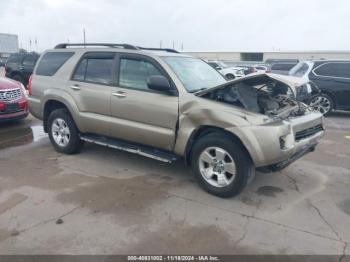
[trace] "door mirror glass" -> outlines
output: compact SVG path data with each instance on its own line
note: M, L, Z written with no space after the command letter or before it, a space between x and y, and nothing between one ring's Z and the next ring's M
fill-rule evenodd
M164 92L169 92L171 91L171 87L169 82L168 79L163 76L159 75L152 75L154 76L150 76L148 80L147 85L149 89Z

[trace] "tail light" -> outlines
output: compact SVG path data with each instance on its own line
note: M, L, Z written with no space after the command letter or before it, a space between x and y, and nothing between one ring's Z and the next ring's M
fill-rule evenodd
M27 88L28 92L29 97L32 93L32 85L33 75L31 75L29 79Z

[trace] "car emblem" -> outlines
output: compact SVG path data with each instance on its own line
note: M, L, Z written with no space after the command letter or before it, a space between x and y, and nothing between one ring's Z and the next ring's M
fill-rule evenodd
M5 95L6 99L13 99L14 97L15 96L11 93L10 92L6 92Z

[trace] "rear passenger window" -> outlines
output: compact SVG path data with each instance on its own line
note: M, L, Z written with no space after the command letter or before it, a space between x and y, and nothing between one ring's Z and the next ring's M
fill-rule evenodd
M350 63L340 62L336 63L326 63L318 67L314 70L315 73L320 76L330 77L349 78L350 80Z
M104 84L112 84L112 69L114 58L113 56L105 57L101 57L95 56L91 57L87 56L87 57L82 59L77 67L72 79L74 80L81 81Z
M36 70L36 74L38 75L49 76L53 76L59 69L74 53L72 52L48 52L42 57Z
M122 58L120 61L119 86L124 87L143 90L149 90L147 84L148 80L150 76L158 75L162 75L160 71L152 64L146 61L134 59L130 59Z

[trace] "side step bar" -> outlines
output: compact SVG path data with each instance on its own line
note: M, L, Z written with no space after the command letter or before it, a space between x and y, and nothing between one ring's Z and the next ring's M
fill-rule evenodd
M132 153L137 154L144 156L164 162L170 163L176 161L179 157L172 153L165 151L160 150L150 147L142 145L135 144L120 140L101 136L91 135L80 135L80 139L84 141L89 142L108 147L125 151Z

